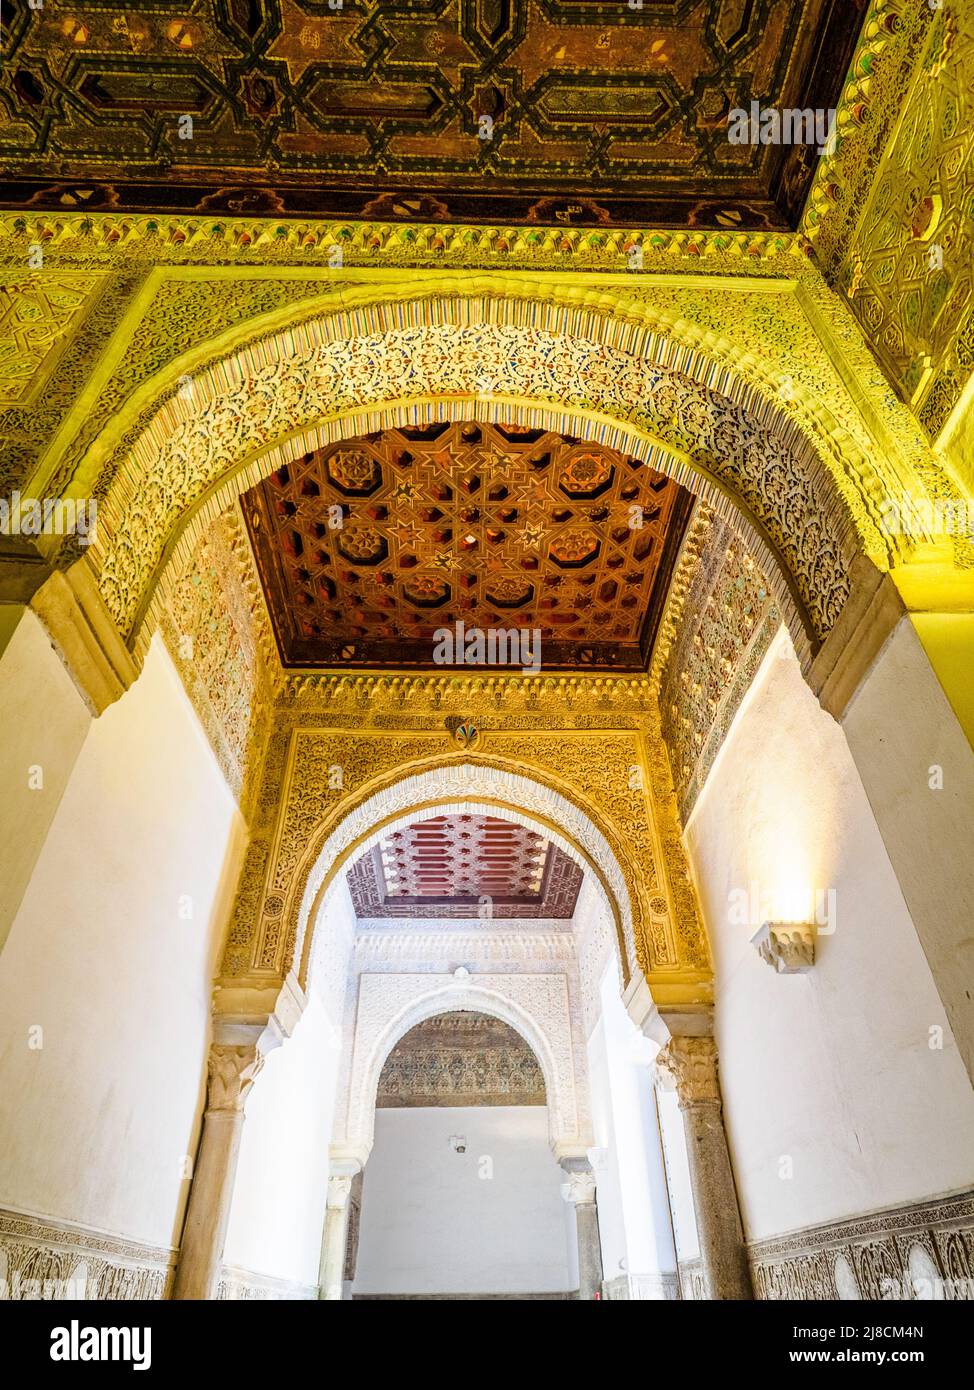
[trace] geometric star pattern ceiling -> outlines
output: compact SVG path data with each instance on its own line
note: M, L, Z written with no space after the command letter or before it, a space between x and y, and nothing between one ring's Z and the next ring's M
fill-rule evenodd
M302 667L431 667L463 664L465 647L445 648L436 634L440 629L540 631L540 660L545 670L607 667L622 671L645 671L692 498L681 486L639 461L613 450L541 430L469 422L395 429L331 445L288 464L245 494L241 501L283 664Z
M499 818L468 813L432 817L384 837L372 851L360 857L348 873L348 883L357 918L572 918L583 876L580 867L539 833Z
M814 168L814 148L729 144L727 112L755 100L768 107L834 107L863 15L863 0L648 0L640 7L600 0L381 0L208 0L134 5L109 1L3 5L3 61L0 65L0 160L6 176L0 196L11 207L311 215L390 219L794 228Z

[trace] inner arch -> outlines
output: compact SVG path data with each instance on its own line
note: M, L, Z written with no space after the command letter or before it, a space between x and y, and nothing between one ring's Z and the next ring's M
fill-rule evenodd
M315 852L298 909L295 957L299 982L305 988L313 976L316 937L327 930L329 897L351 865L371 850L383 837L415 823L453 811L486 814L523 825L543 827L545 836L572 860L591 873L613 920L623 979L627 980L638 967L636 933L641 923L640 904L634 909L628 883L615 850L588 814L561 793L520 773L483 764L450 763L391 782L351 809Z
M489 420L517 414L592 440L610 440L692 487L745 531L756 556L776 578L796 641L805 651L832 626L848 594L847 567L864 547L885 567L889 557L874 518L874 490L859 491L842 464L823 458L790 414L698 350L688 353L601 315L504 300L479 301L423 301L422 313L436 320L421 327L374 329L389 322L391 305L374 306L371 336L341 338L345 316L315 321L259 342L194 379L192 391L168 399L117 463L105 506L108 522L86 558L100 573L101 594L120 629L140 650L154 590L179 541L284 461L325 441L440 414L454 419L483 411ZM520 322L527 309L557 332ZM410 316L397 304L394 323ZM594 337L579 337L579 320Z

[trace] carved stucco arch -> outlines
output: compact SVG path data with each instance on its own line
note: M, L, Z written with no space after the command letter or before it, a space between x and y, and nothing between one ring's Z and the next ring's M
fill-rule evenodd
M133 650L143 651L156 614L153 600L169 559L182 559L204 523L262 477L307 449L354 434L436 416L510 419L569 432L625 450L692 487L740 529L772 584L803 657L829 631L848 595L848 566L864 549L885 567L890 555L875 523L877 483L820 456L798 418L722 361L713 346L692 348L612 314L611 299L597 308L499 296L490 297L423 297L379 303L335 311L259 339L196 375L191 392L166 398L137 437L119 446L111 465L115 475L101 508L97 539L87 553L109 612ZM108 448L104 440L90 453L93 468Z
M364 1161L373 1144L376 1094L382 1067L391 1050L411 1028L446 1011L467 1010L487 1014L509 1024L534 1051L544 1075L550 1142L557 1154L583 1151L588 1137L580 1134L570 1017L566 1011L561 1019L551 1015L546 1022L526 995L520 1001L513 996L526 985L530 987L532 976L521 975L500 986L495 979L488 986L472 977L429 985L414 978L400 986L413 995L397 1008L383 999L379 1018L366 1016L357 1023L348 1083L331 1148L333 1156L345 1153Z
M319 970L327 976L331 963L327 952L328 924L335 900L340 895L342 876L383 839L422 821L443 815L458 814L490 816L541 832L590 877L601 906L607 915L623 982L639 968L625 876L619 871L615 852L604 842L605 861L610 865L608 873L589 848L584 848L552 818L496 798L460 794L450 798L436 798L376 822L368 832L356 839L350 852L335 865L333 873L326 875L305 916L302 903L294 958L299 963L294 975L302 990L309 991L317 985ZM307 922L313 922L309 933Z
M582 868L588 870L604 896L614 922L624 982L640 967L648 952L650 907L642 886L642 870L597 807L580 805L570 788L560 788L538 768L526 771L501 759L467 755L461 759L436 759L408 766L370 782L351 802L345 800L311 837L296 874L288 905L288 938L294 941L293 958L285 960L283 974L293 967L302 990L309 985L315 938L326 926L329 889L353 861L393 830L453 808L488 814L538 828ZM659 931L671 910L668 902L665 911L655 914L654 928ZM644 856L653 857L653 846L641 846Z

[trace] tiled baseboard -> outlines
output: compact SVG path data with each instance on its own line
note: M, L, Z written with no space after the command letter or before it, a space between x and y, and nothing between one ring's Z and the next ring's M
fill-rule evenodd
M855 1218L814 1226L748 1245L755 1295L757 1299L814 1301L908 1299L974 1300L974 1192L968 1191L940 1199L882 1210ZM680 1264L681 1289L684 1299L703 1299L703 1274L699 1259Z

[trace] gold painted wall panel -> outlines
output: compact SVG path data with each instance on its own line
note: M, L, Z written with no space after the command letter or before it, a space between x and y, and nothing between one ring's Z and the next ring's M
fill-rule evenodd
M853 65L838 121L839 147L820 164L801 228L815 247L827 276L846 297L875 354L902 398L911 405L931 438L938 436L974 370L974 222L970 210L974 191L974 7L966 0L946 0L938 8L903 0L874 0Z

